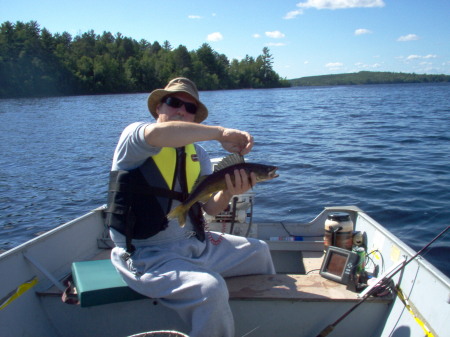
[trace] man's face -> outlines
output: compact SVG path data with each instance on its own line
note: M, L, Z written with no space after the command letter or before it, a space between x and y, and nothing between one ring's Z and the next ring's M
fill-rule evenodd
M195 118L195 114L190 113L186 111L186 108L184 104L179 107L174 107L170 106L166 103L159 103L156 110L158 117L157 121L158 123L170 121L175 121L194 122ZM196 101L189 95L185 93L181 92L179 93L175 93L170 95L170 96L178 99L184 102L191 103L196 105Z

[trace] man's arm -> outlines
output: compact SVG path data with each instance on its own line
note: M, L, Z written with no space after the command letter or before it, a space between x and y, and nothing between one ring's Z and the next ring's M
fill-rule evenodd
M249 153L253 146L254 142L253 137L247 132L234 129L230 129L219 126L210 126L201 124L177 121L170 121L172 122L156 123L147 125L144 132L146 142L150 145L158 147L178 147L197 142L213 140L219 141L224 149L229 152L236 153L243 155Z

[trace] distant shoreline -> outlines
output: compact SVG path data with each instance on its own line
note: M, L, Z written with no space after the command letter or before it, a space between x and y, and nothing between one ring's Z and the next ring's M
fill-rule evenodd
M407 73L381 72L362 71L357 73L348 73L328 75L310 76L287 80L291 86L326 86L349 85L374 84L390 84L413 83L435 83L450 82L450 75L438 74L439 75Z

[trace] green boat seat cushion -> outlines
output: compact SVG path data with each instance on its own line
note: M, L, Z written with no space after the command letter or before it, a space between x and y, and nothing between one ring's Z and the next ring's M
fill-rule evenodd
M146 297L131 289L123 280L120 275L112 264L110 259L105 260L99 260L75 262L72 265L72 274L74 283L77 291L79 303L82 307L86 307L117 302L141 299Z

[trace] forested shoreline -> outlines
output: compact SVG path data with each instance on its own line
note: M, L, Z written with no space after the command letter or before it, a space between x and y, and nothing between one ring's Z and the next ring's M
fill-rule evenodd
M0 98L119 93L146 92L162 87L174 76L185 76L195 81L200 90L236 89L247 88L269 88L289 86L289 82L281 77L272 69L273 58L268 47L263 48L262 54L256 57L248 56L241 60L229 60L226 55L217 53L206 42L196 50L188 51L184 45L173 48L169 41L151 43L145 40L136 41L119 33L114 35L109 32L104 32L100 35L91 30L85 33L73 37L67 32L51 34L46 28L41 28L36 21L12 23L8 21L1 24L0 32Z
M416 83L425 83L450 82L450 76L441 74L433 75L409 73L383 72L361 71L357 73L336 74L305 77L289 80L292 86L326 86L349 85L380 84Z
M136 41L119 33L114 35L109 32L104 32L100 35L91 30L73 37L67 32L51 34L46 28L41 28L36 21L12 23L8 21L0 26L0 98L31 97L146 92L162 87L172 78L178 76L184 76L194 80L200 90L238 89L251 88L270 88L296 86L324 86L370 84L411 83L450 82L450 75L435 75L363 71L355 73L303 77L289 80L280 77L273 69L274 59L268 47L264 47L260 56L254 57L248 55L242 60L229 60L227 56L214 51L209 44L205 43L196 50L188 51L184 45L173 48L169 41L151 43L145 40Z

